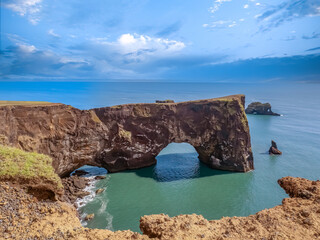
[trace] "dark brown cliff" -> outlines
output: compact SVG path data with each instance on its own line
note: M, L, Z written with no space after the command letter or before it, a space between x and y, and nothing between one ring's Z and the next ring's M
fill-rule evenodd
M60 176L65 176L75 169L86 164L105 167L108 171L112 172L149 166L156 163L156 155L171 142L187 142L194 146L199 155L200 160L213 168L225 170L246 172L253 169L253 162L248 124L244 109L244 95L235 95L222 98L175 103L129 104L82 111L67 105L59 104L6 104L0 105L0 131L3 141L10 145L17 146L27 151L34 151L50 155L53 159L53 165Z

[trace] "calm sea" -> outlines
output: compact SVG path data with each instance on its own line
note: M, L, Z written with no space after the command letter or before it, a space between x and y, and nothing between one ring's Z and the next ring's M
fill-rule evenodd
M280 83L274 82L254 84L216 83L96 83L59 82L0 82L0 100L29 100L59 102L72 105L81 109L86 109L128 103L153 102L158 99L172 99L176 102L190 100L211 98L240 93L245 94L247 104L253 101L270 102L274 112L284 115L280 117L248 115L253 149L255 170L248 173L233 173L209 169L198 161L197 154L191 145L185 144L169 144L157 157L157 165L143 169L112 174L108 174L106 179L97 182L93 190L99 188L105 188L104 192L85 204L80 210L83 215L94 212L95 218L86 225L92 228L107 228L113 230L119 230L130 229L134 231L139 231L139 217L145 215L163 213L173 216L181 214L200 214L209 219L218 219L224 216L246 216L266 208L281 204L282 199L287 196L277 183L278 178L286 176L302 177L315 180L320 178L320 84L284 82ZM278 143L278 147L283 152L283 156L270 156L266 153L272 139ZM93 174L99 170L91 169Z

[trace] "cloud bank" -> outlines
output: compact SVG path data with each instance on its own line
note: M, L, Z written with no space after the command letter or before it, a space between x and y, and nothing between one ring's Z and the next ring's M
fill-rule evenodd
M265 11L261 14L257 15L258 21L263 24L261 28L262 31L266 31L272 28L277 27L286 22L291 21L298 18L320 16L320 0L288 0L290 1L285 1L275 6L271 6Z
M1 6L8 8L17 13L21 16L23 16L27 17L29 21L33 24L37 24L40 20L40 12L42 8L42 0L2 0Z

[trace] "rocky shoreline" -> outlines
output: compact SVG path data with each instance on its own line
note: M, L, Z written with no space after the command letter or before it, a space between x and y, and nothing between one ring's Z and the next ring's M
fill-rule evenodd
M286 177L277 181L290 197L283 200L281 205L268 209L263 210L247 217L225 217L219 220L208 221L200 215L181 215L171 218L165 214L145 216L141 217L140 228L143 234L135 233L129 230L112 232L108 230L92 229L82 227L77 215L76 209L69 203L47 199L39 200L20 186L8 182L0 182L0 239L124 239L229 239L316 239L320 238L320 181L312 181L300 178Z

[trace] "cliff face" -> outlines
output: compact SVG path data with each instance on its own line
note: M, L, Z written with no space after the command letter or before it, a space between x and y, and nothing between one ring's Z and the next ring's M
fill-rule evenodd
M0 131L7 144L18 147L26 151L33 151L50 155L53 159L53 166L58 174L62 176L69 174L73 170L86 164L97 165L95 161L97 155L103 147L103 143L107 140L108 129L95 118L94 113L88 111L84 111L62 104L50 104L46 105L28 105L0 106Z
M0 106L0 129L1 139L10 145L17 146L26 151L34 151L50 155L53 159L53 165L60 176L65 176L75 169L86 164L103 167L112 172L149 166L156 163L156 155L171 142L187 142L194 146L199 155L200 160L213 168L225 170L246 172L253 169L253 161L248 124L244 110L244 95L236 95L222 98L178 103L130 104L82 111L73 107L61 104L31 105L8 105Z

